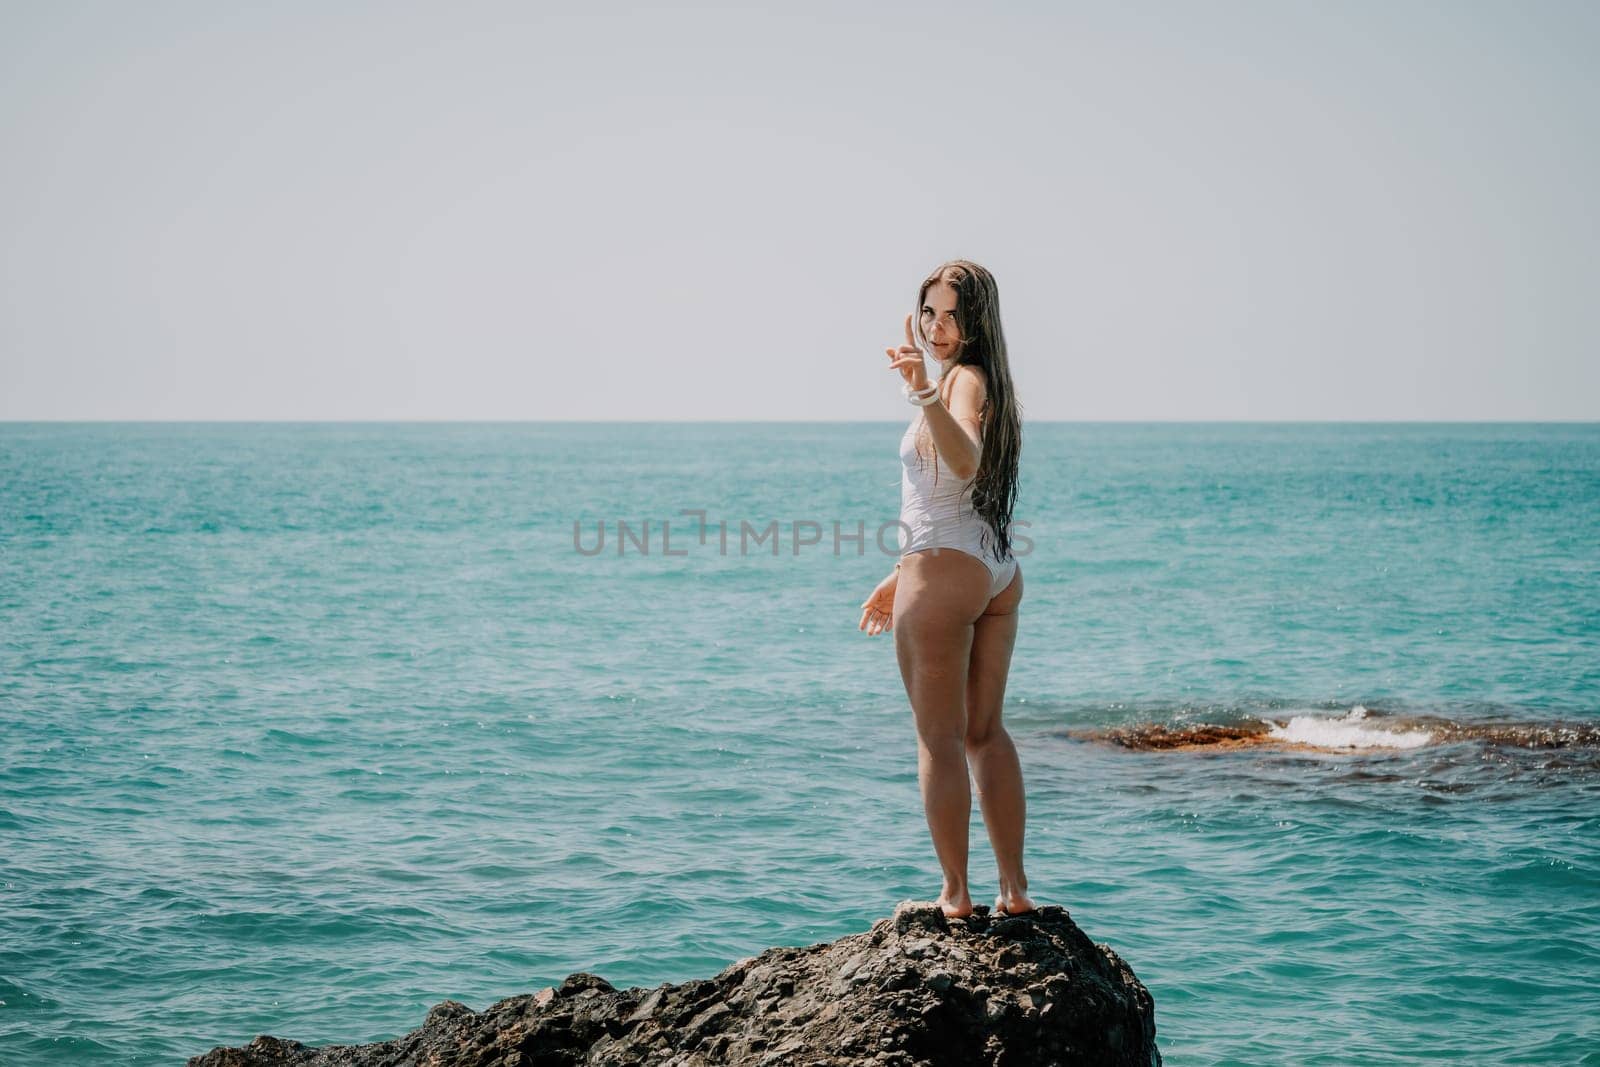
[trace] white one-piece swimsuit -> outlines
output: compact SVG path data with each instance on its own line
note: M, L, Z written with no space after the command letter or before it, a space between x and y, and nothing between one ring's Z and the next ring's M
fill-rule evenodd
M989 595L991 599L1007 587L1016 573L1017 562L1014 557L1001 561L982 542L987 525L972 507L973 481L961 482L938 455L932 462L925 458L919 461L915 440L926 417L919 411L902 437L900 449L903 470L900 521L902 534L906 539L900 554L935 548L955 549L979 559L989 571L991 582ZM937 483L933 469L937 463Z

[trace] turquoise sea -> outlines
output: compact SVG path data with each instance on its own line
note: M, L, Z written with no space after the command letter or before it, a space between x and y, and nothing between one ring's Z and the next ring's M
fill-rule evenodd
M903 899L935 897L940 881L917 790L914 733L889 636L858 633L859 604L893 561L902 421L850 424L0 424L0 1064L168 1063L265 1032L314 1044L378 1041L409 1031L447 997L478 1009L588 969L623 987L709 976L742 956L859 933ZM1005 714L1027 778L1030 891L1118 950L1150 989L1167 1064L1600 1064L1600 424L1043 424L1026 425L1018 519L1026 593ZM996 876L976 809L972 831L973 898L992 903Z

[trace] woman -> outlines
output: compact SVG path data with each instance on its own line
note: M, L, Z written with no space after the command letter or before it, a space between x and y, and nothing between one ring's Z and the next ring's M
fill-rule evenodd
M901 521L907 541L895 569L866 600L859 628L872 635L891 629L918 736L918 768L925 813L945 882L938 902L947 917L967 917L973 910L968 887L969 761L1000 876L995 912L1015 914L1033 910L1022 863L1026 799L1016 749L1000 720L1024 580L1011 550L1009 524L1016 494L1021 414L1013 391L993 275L974 262L955 260L939 266L920 286L916 318L906 317L906 345L886 350L890 368L902 374L906 398L919 408L900 444L903 467ZM938 383L928 383L919 337L941 366Z

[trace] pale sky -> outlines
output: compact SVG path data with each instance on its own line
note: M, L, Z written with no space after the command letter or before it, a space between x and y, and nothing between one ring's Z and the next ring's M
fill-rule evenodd
M971 257L995 272L1024 419L1600 419L1600 5L1586 1L921 4L147 3L0 0L0 419L908 419L887 359L924 274L945 258Z

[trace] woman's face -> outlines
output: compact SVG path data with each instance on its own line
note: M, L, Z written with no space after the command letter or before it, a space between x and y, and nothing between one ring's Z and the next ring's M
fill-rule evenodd
M940 281L929 287L923 299L923 306L920 311L920 325L922 334L929 344L935 357L943 361L950 359L956 354L961 336L955 317L958 293L945 282Z

